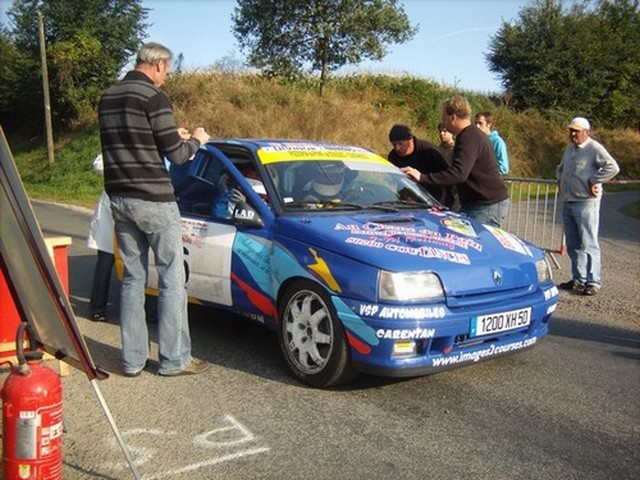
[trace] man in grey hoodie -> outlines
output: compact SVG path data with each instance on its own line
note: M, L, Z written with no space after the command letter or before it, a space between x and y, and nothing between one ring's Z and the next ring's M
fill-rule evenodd
M598 238L600 203L602 196L602 183L612 179L619 171L618 164L602 145L590 137L590 125L587 119L582 117L575 117L568 126L570 143L565 150L556 173L563 201L562 216L564 225L567 251L571 261L572 280L559 284L559 289L570 290L587 295L595 295L602 286L600 249Z

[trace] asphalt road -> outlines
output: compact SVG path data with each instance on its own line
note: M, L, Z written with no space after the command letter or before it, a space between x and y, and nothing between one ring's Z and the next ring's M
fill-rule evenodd
M639 479L640 471L640 322L637 317L640 248L640 222L620 214L619 205L640 199L637 193L608 194L603 202L602 237L605 286L598 296L590 298L563 292L549 335L532 350L431 376L400 380L363 376L344 388L326 391L311 389L290 379L280 358L275 335L245 320L217 311L194 308L190 310L194 354L213 364L211 370L197 377L162 378L149 371L134 379L119 375L118 288L114 281L108 323L96 324L86 319L94 253L85 246L90 212L34 202L34 209L45 235L69 235L74 239L69 251L71 302L95 362L112 374L98 385L144 479L509 479ZM64 438L64 479L125 479L133 477L85 374L74 369L63 381L66 432ZM558 258L562 269L555 272L558 282L568 277L568 258Z

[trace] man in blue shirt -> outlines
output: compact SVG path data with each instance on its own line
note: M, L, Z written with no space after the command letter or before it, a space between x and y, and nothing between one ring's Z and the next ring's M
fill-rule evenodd
M487 111L476 114L475 118L475 125L486 134L487 134L495 152L495 153L500 175L506 175L509 171L509 163L506 144L499 134L498 131L492 128L494 121L494 117L490 112Z

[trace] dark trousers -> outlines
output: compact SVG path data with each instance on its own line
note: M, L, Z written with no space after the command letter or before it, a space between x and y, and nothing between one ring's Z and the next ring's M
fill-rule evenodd
M109 290L112 270L114 263L114 255L110 253L98 250L97 255L97 259L95 267L90 302L91 314L100 313L106 313L106 309L109 297Z

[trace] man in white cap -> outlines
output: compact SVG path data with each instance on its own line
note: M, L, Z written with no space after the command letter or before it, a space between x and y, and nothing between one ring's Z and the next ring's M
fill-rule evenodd
M559 289L570 290L586 295L595 295L601 287L601 258L598 237L600 202L603 190L602 183L612 179L619 171L618 164L602 145L589 137L590 125L587 119L582 117L575 117L568 126L570 143L566 148L557 170L557 177L563 202L562 217L564 225L567 251L571 261L572 279L559 285Z

